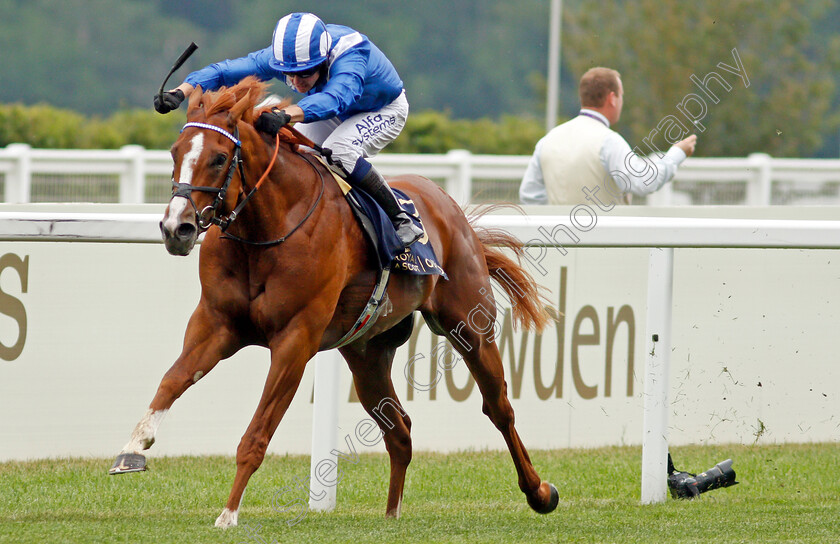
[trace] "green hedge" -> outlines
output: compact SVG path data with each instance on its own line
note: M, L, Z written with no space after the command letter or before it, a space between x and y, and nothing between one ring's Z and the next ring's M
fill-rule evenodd
M120 111L107 118L87 117L76 112L47 105L26 106L18 104L0 104L0 148L12 143L26 143L36 148L87 149L114 149L129 144L136 144L151 149L169 149L185 119L183 110L165 115L160 115L150 109L137 109ZM410 115L402 135L386 149L393 153L444 153L453 149L466 149L474 153L527 155L531 154L535 143L544 133L539 121L508 116L496 122L488 119L470 120L457 120L444 113L434 112L422 112Z
M533 151L535 143L544 133L541 124L535 120L507 116L496 122L485 118L477 120L456 120L445 114L437 112L423 112L409 116L406 126L399 138L386 149L390 152L401 153L444 153L453 149L465 149L478 154L497 154L530 155Z
M168 149L184 121L184 114L160 115L153 111L136 109L121 111L107 118L87 117L76 112L42 104L31 106L16 104L0 104L0 148L12 143L26 143L36 148L81 149L114 149L129 144L138 144L150 149Z

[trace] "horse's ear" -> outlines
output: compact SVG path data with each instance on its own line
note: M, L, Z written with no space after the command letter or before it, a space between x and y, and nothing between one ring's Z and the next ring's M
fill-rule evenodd
M203 90L199 84L193 91L190 95L188 105L188 112L194 109L199 107L203 94Z
M247 94L234 105L230 110L230 121L234 124L240 120L245 112L250 108L251 104L251 91L249 90Z

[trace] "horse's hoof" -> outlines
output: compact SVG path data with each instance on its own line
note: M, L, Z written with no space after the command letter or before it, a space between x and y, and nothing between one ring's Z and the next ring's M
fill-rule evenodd
M238 525L238 511L232 511L225 507L222 512L215 522L215 527L219 528L226 529L230 527L234 527Z
M122 453L117 456L114 464L109 471L109 475L113 475L120 474L145 471L146 469L146 460L144 455L135 453Z
M556 488L553 484L546 482L543 483L548 485L550 489L550 494L549 501L544 504L540 504L535 501L528 499L529 506L536 512L542 514L547 514L555 510L559 503L559 494Z

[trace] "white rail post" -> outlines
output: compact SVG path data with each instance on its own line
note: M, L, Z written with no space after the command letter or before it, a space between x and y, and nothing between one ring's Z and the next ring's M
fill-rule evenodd
M647 195L647 204L650 206L657 206L664 207L673 205L673 183L667 183L658 190Z
M646 359L644 391L641 499L642 504L660 503L665 501L667 494L667 454L668 402L671 319L673 284L673 248L651 248L649 256L646 341Z
M746 204L753 206L767 206L771 204L772 198L772 180L771 157L765 153L752 153L748 157L751 167L754 171L753 177L747 187Z
M469 204L471 200L472 190L472 154L467 150L458 149L447 152L447 159L456 165L456 174L446 179L446 191L458 204L463 205Z
M327 477L318 477L317 466L324 461L338 463L337 456L332 452L337 451L338 421L338 404L341 357L336 349L316 354L315 359L314 392L310 473L309 488L310 492L309 507L312 511L330 512L336 507L338 468Z
M7 203L29 203L31 200L31 188L32 166L31 153L32 149L29 144L19 143L13 143L6 147L7 152L14 156L16 163L14 174L8 173L5 178L4 201Z
M121 152L126 158L127 168L123 175L120 176L119 199L119 203L143 203L145 199L145 163L144 156L145 148L139 145L126 145L121 148Z

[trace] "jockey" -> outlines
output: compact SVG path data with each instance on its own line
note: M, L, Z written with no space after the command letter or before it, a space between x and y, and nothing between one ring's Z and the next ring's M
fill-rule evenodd
M280 19L275 29L271 46L237 59L218 62L190 74L181 85L163 94L163 101L155 95L154 106L159 113L166 113L179 107L182 101L198 86L211 91L236 84L247 76L254 75L265 81L274 78L282 79L294 90L305 95L297 104L264 112L254 124L258 130L273 135L290 122L301 123L296 128L315 143L331 150L331 164L351 185L363 189L374 198L390 218L403 245L407 248L424 234L400 207L395 196L381 175L366 159L375 155L400 134L405 124L409 108L402 82L391 62L367 37L348 27L324 23L312 13L292 13Z

